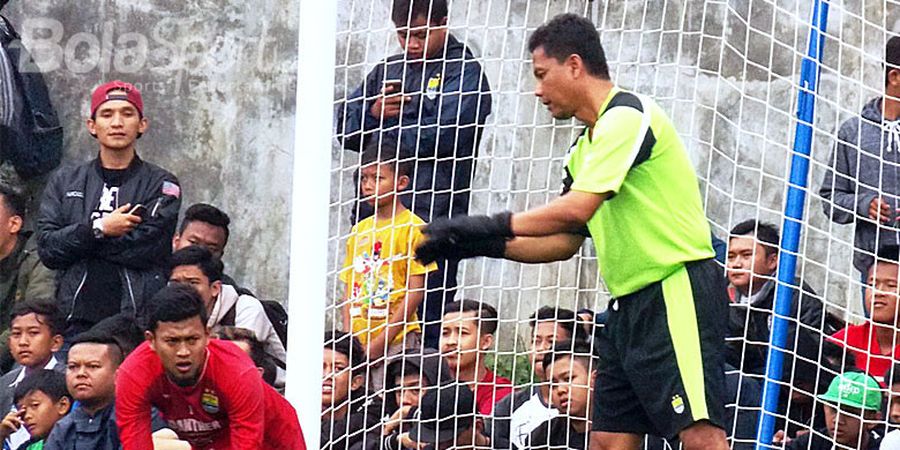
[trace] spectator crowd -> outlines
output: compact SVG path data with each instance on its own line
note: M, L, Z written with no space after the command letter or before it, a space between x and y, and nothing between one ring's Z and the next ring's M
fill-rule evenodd
M181 212L183 191L176 175L138 156L135 144L150 128L141 93L133 84L115 80L92 91L87 128L100 149L92 161L58 168L48 181L33 214L28 196L14 183L0 183L0 435L4 449L306 449L295 409L283 398L286 371L286 317L279 303L261 299L226 273L222 258L229 240L230 216L213 205L197 203ZM467 215L478 147L492 104L490 83L473 51L448 30L447 0L393 0L391 17L403 52L381 61L337 108L335 120L341 148L359 153L358 194L339 278L346 288L336 302L336 329L324 335L320 448L337 450L595 448L593 422L614 414L598 406L610 387L599 384L610 349L610 314L542 305L530 314L528 362L503 352L497 340L500 317L493 305L457 296L457 268L466 255L516 258L506 240L458 241L459 253L429 260L416 252L429 239L427 224ZM761 395L767 375L782 387L777 401L775 443L791 449L900 449L900 390L900 251L896 230L900 208L895 164L888 168L884 156L899 154L900 38L889 39L885 52L885 95L869 102L859 116L842 123L820 194L828 218L855 226L854 257L866 321L849 325L831 311L806 279L778 282L780 232L776 226L753 219L735 224L724 243L715 278L728 286L728 318L722 322L725 417L709 417L710 424L727 435L731 448L755 448ZM781 374L767 370L774 321L788 321ZM562 236L538 260L576 253L591 231L581 230L576 241ZM647 394L654 386L653 371L639 365L622 371ZM680 430L647 434L642 445L661 449L676 445ZM788 293L789 314L774 314L778 289ZM550 31L581 23L564 14L547 24ZM661 397L676 414L683 414L686 399ZM551 52L552 40L533 42L534 52ZM545 86L553 83L546 73L535 71ZM614 415L635 414L624 404Z

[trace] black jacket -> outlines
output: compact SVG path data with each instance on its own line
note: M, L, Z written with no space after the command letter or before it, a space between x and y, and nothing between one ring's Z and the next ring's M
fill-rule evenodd
M349 410L344 418L331 420L325 415L321 423L320 450L359 450L377 448L381 441L381 426L382 403L377 396L368 394L363 388L357 391L351 392Z
M406 62L403 54L391 56L374 68L367 76L364 82L338 106L336 122L338 139L346 150L361 151L376 132L382 132L398 142L403 157L415 157L413 212L427 222L434 218L468 213L469 193L477 150L486 119L490 113L492 103L489 84L480 64L468 48L450 34L442 57L429 59L424 62ZM399 117L382 120L370 114L371 106L381 94L384 80L402 80L404 93L413 98ZM360 219L372 213L363 211L368 204L360 203ZM408 195L402 198L409 208Z
M569 420L566 416L559 416L533 430L530 439L530 449L585 450L589 448L588 441L589 433L578 432L570 425Z
M831 450L844 447L836 447L831 439L822 436L828 436L828 429L819 429L814 432L811 432L798 437L785 446L785 450ZM880 448L881 436L873 432L869 432L869 444L864 450L875 450Z
M62 312L70 318L76 302L92 302L78 295L87 277L88 260L101 259L118 267L122 290L120 308L122 313L140 316L144 313L145 300L166 284L166 265L171 252L171 241L176 228L181 201L179 184L175 176L160 167L141 161L136 155L118 192L118 203L144 204L143 222L127 235L117 238L95 238L92 231L91 217L104 186L99 159L58 170L50 180L44 191L37 224L39 257L47 267L59 271L58 279L57 300ZM105 317L95 317L95 323Z
M756 299L751 303L742 303L739 291L729 309L729 327L726 359L729 364L740 369L743 374L765 375L768 349L776 283L769 281L761 289ZM837 331L825 318L823 304L811 287L803 282L802 289L793 288L793 294L788 328L787 349L785 355L782 379L814 383L818 376L814 367L794 367L793 354L814 362L818 360L822 339ZM792 377L794 371L798 372Z

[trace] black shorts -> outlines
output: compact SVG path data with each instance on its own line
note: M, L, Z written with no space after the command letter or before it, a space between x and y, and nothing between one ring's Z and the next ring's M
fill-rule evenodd
M724 429L725 407L724 344L728 315L728 300L724 276L715 261L711 259L689 263L665 279L611 302L606 326L598 335L596 349L599 354L599 368L594 393L593 430L618 433L650 434L673 439L683 430L696 422L704 420Z

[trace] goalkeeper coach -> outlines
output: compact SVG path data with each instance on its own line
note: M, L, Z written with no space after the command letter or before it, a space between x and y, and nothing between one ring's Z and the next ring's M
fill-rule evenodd
M442 258L497 257L531 264L572 258L588 235L595 243L601 274L613 297L608 322L597 343L600 360L592 418L591 450L638 449L644 433L680 439L685 449L727 450L724 422L724 343L728 300L723 276L715 261L696 176L686 151L669 118L653 100L619 89L612 83L598 32L590 20L564 13L537 29L529 41L536 81L535 94L557 120L576 118L587 126L567 155L562 195L545 206L519 213L506 212L490 216L462 216L436 220L426 228L427 239L417 250L417 257L427 263Z

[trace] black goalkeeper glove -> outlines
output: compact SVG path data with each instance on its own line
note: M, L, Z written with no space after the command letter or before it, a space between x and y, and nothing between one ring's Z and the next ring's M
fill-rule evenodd
M428 239L416 249L416 258L426 264L442 259L464 259L479 256L502 258L505 252L507 241L514 237L511 227L512 212L504 212L490 216L459 216L452 218L444 218L438 219L425 227L424 232Z

